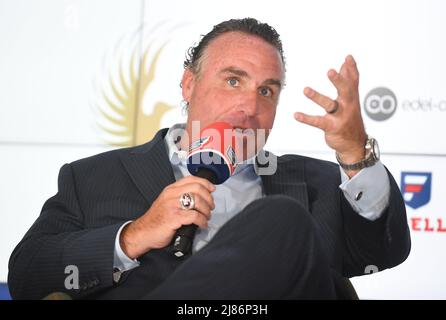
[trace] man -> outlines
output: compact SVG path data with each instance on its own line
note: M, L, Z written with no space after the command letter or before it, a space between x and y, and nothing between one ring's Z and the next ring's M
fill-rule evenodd
M73 298L222 299L265 299L340 298L339 278L362 275L367 267L376 266L380 271L397 265L406 259L410 250L410 240L403 200L392 176L378 160L379 154L370 148L374 140L367 137L361 116L358 89L358 72L354 58L348 55L339 72L331 69L327 75L339 93L335 101L310 88L304 89L304 95L326 110L325 116L313 116L295 112L296 120L323 130L328 145L335 150L343 169L334 163L293 155L277 157L277 170L271 175L257 175L258 157L263 151L259 145L253 157L245 153L245 161L224 184L216 186L204 179L190 176L185 166L184 153L191 142L193 124L199 122L202 128L217 121L224 121L239 129L267 130L272 128L280 93L284 85L285 69L281 41L274 29L253 19L227 20L213 28L189 54L182 80L182 93L188 109L188 123L159 131L153 140L141 146L109 152L64 165L59 174L59 192L45 203L40 216L13 252L10 262L9 284L13 298L41 298L53 292L65 292ZM193 254L181 260L172 254L172 240L179 227L195 223L199 228L193 243ZM78 271L79 288L67 287L67 266ZM186 194L193 198L194 206L182 208L180 200ZM176 136L174 130L184 127L184 134Z

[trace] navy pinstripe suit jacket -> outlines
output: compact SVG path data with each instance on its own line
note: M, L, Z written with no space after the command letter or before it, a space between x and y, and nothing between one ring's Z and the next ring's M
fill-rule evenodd
M160 284L180 263L171 253L169 248L150 251L140 258L141 266L125 273L118 284L113 282L113 255L116 234L123 222L135 219L144 214L164 188L175 181L164 140L167 129L161 129L152 140L141 146L111 151L66 164L60 170L57 194L46 201L38 218L15 249L10 259L8 284L13 298L26 299L40 299L52 292L65 292L74 298L139 298ZM410 250L410 239L404 203L398 187L390 173L391 192L390 205L382 217L375 221L369 221L354 212L339 189L340 177L338 165L330 162L294 155L285 155L277 158L277 170L275 174L261 177L266 195L283 194L295 198L304 206L316 221L326 246L332 270L340 276L350 277L364 274L366 265L375 265L381 270L398 265L406 259ZM67 291L64 286L66 277L65 268L69 265L76 265L79 271L79 289Z

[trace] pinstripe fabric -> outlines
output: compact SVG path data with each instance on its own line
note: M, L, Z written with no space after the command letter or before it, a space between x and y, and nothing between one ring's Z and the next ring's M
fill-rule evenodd
M129 299L142 297L162 283L181 263L170 253L170 247L158 250L152 250L140 258L141 266L125 273L118 284L113 284L112 275L114 242L117 231L123 222L136 218L145 213L164 187L175 181L163 139L167 129L159 131L153 140L141 146L108 152L76 161L60 168L58 193L46 201L39 217L13 252L10 260L8 284L13 298L28 299L39 299L54 291L65 292L75 298ZM374 264L381 270L402 263L410 251L410 241L403 199L394 180L390 175L391 187L390 207L380 219L373 221L366 220L353 211L339 189L340 178L338 165L329 162L293 155L278 157L278 170L273 176L261 176L266 195L283 194L296 199L316 221L326 249L332 270L337 274L349 277L362 274L366 265ZM80 289L67 291L64 287L66 265L77 265L80 275Z
M289 196L273 195L252 201L249 205L221 228L210 243L183 264L160 286L145 298L150 299L197 299L238 300L242 299L253 300L299 299L332 299L336 297L328 261L322 243L322 239L315 227L315 222L299 202Z

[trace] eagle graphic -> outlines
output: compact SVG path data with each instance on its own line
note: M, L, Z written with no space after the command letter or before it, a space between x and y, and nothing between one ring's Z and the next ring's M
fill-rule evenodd
M103 87L100 94L106 108L99 106L97 108L103 119L102 123L98 123L99 127L112 139L107 138L106 142L111 145L125 147L138 145L149 141L159 129L161 120L165 113L175 107L161 101L155 103L150 114L145 114L143 110L143 99L146 94L150 94L150 86L154 79L159 58L163 51L167 43L163 43L155 52L151 58L149 54L152 47L152 44L146 48L139 62L137 47L133 52L129 62L125 69L123 61L119 61L119 76L114 80L111 73L108 75L109 86L111 90L107 90Z

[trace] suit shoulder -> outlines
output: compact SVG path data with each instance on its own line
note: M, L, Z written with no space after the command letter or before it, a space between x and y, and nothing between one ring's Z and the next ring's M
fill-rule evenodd
M159 130L153 139L143 144L137 146L121 148L103 152L98 154L77 160L70 163L74 168L78 168L80 169L85 168L111 165L116 164L120 164L120 157L128 155L132 153L141 153L150 152L150 149L155 145L163 141L165 135L167 131L167 128L162 128L164 129Z
M74 168L83 168L93 166L101 165L112 162L119 161L120 156L125 154L130 153L137 149L139 147L126 147L128 148L123 148L106 151L101 153L90 156L76 160L70 163Z

